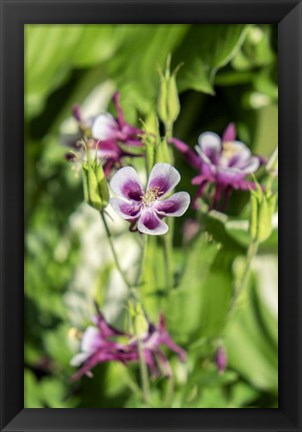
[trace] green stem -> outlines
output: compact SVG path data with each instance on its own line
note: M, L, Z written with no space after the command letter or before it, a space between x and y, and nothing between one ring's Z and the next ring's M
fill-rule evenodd
M167 234L163 237L163 244L164 256L165 266L166 284L167 292L169 293L173 288L174 283L173 278L173 268L172 264L173 256L172 252L173 244L173 227L174 229L173 218L168 221L169 230Z
M137 337L138 345L138 352L139 362L140 368L141 382L143 397L144 402L147 404L149 403L150 395L150 389L148 373L147 366L144 357L143 347L141 338L138 332L136 323L136 319L134 319L134 330ZM138 268L135 286L138 290L140 285L143 271L143 266L145 257L145 253L147 245L147 236L143 234L143 243L141 255ZM143 308L142 304L141 306L142 310Z
M100 212L101 218L103 222L106 233L113 257L117 268L124 282L130 290L131 288L131 284L128 280L126 276L124 271L121 266L112 240L112 235L111 233L105 217L104 212Z
M141 382L142 389L143 399L146 404L148 404L150 399L150 389L148 373L147 366L144 357L143 347L141 338L138 332L136 324L136 320L134 318L134 330L136 334L138 343L138 353L140 370Z
M173 253L172 255L173 247L173 239L174 223L173 219L169 219L167 223L168 223L169 229L168 233L163 237L163 245L165 265L166 283L167 292L169 293L173 288L174 283L173 278L173 264L172 266L173 258ZM165 137L167 144L167 149L170 155L171 164L174 159L172 150L168 147L168 141L173 135L173 123L165 123Z
M230 307L227 317L227 322L229 322L234 312L235 312L238 301L246 285L250 269L252 262L257 253L259 245L257 241L252 241L249 246L247 252L246 261L242 276L240 280L235 286L235 292Z

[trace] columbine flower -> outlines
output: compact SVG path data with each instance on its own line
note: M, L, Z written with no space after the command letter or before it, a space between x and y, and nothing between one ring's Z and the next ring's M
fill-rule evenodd
M160 313L159 322L156 326L150 322L147 334L143 338L143 350L145 361L149 367L152 376L156 376L160 374L160 370L165 376L172 376L172 371L169 363L167 358L161 349L160 350L161 345L164 345L172 351L178 354L180 360L183 362L186 360L186 352L173 341L167 330L165 321L164 316ZM159 370L157 367L158 364ZM137 341L133 343L137 343Z
M236 134L236 130L234 124L230 124L225 131L221 139L216 133L208 132L199 135L198 144L195 148L196 153L184 143L174 138L170 140L184 155L187 161L195 168L199 170L199 175L192 179L192 184L199 186L194 202L196 208L196 201L202 194L206 185L211 182L216 184L216 190L214 198L213 207L216 207L223 192L226 199L231 189L237 189L248 190L254 187L254 183L244 179L249 175L255 172L263 161L260 157L252 155L248 147L242 142L235 140Z
M83 335L81 343L81 352L74 356L70 363L74 366L83 365L70 379L74 381L85 375L92 377L91 371L97 364L110 361L117 361L126 365L130 362L139 362L138 337L129 335L116 329L108 324L100 311L98 314L94 319L94 325L87 328ZM174 343L167 331L164 318L161 314L158 326L149 323L148 331L140 337L144 358L144 360L148 366L152 375L155 376L160 374L160 372L167 376L171 376L172 372L167 358L161 349L161 345L166 345L169 349L178 354L181 361L185 361L186 357L186 352ZM113 339L122 336L128 338L127 342L119 342Z
M115 118L109 113L103 113L95 117L84 119L81 113L80 107L76 104L73 108L73 115L77 122L79 127L79 132L74 136L69 138L66 142L67 145L76 149L80 149L78 142L82 136L88 140L90 150L97 150L97 156L104 161L104 172L107 177L115 166L121 166L123 157L134 157L143 156L142 154L134 153L130 150L121 147L141 147L143 144L141 138L143 131L132 126L125 121L123 111L120 104L120 93L114 93L113 100L117 113L117 118Z
M186 192L178 192L166 198L169 193L173 190L180 180L180 175L174 167L165 163L157 163L153 168L150 174L145 193L136 172L133 167L125 167L119 170L112 178L110 184L111 188L119 197L111 198L110 203L116 213L131 223L132 228L137 222L137 229L142 233L153 235L159 235L167 233L169 227L162 219L167 216L171 216L178 217L183 215L189 206L190 200L190 195Z
M122 349L123 345L117 342L112 340L112 337L117 336L126 336L128 335L109 325L106 321L102 313L98 310L98 315L92 319L95 326L89 326L83 334L81 342L81 347L80 352L73 357L71 361L72 366L84 365L71 378L72 381L79 379L83 375L92 376L90 371L99 363L116 360L121 360L119 351Z

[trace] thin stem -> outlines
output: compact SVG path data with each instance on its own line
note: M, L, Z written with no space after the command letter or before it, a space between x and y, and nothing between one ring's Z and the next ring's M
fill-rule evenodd
M248 248L245 265L242 276L240 280L235 286L235 292L230 307L227 317L227 322L229 322L231 317L236 309L237 304L240 297L246 285L250 269L252 262L257 253L259 245L257 241L252 241L249 246Z
M138 353L140 370L141 382L142 389L143 399L146 404L148 404L150 399L150 387L148 373L147 366L144 357L144 353L143 348L142 341L138 332L136 324L136 320L134 318L134 330L136 334L137 338L138 346Z
M140 368L141 382L143 397L144 403L148 404L150 397L150 387L147 366L144 358L144 354L142 341L137 328L136 321L134 318L134 330L137 337L138 345L138 352L139 362ZM143 271L143 266L145 257L145 253L147 245L147 236L143 234L143 242L141 254L136 279L135 286L138 290L140 285ZM142 305L141 306L143 309Z
M126 276L124 271L121 266L112 240L112 235L111 233L105 217L104 212L100 212L100 213L104 226L107 236L111 250L116 266L123 280L130 290L131 288L131 284L128 280Z
M168 233L163 237L163 243L164 257L165 265L166 285L167 291L170 292L173 288L174 283L173 278L173 272L172 261L173 257L172 253L173 243L173 227L174 229L173 218L168 221L169 229Z
M173 219L169 219L168 222L169 229L168 233L164 236L163 241L163 246L165 265L166 280L166 284L167 292L170 292L173 288L174 283L173 278L173 265L172 267L173 257L172 253L173 245L173 239L174 223ZM173 135L173 123L165 123L165 138L167 142ZM168 146L168 151L170 155L171 162L173 163L174 158L173 153Z

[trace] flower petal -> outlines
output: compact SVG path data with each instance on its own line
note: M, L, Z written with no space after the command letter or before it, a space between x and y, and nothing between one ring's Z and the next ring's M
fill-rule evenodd
M117 194L127 199L134 200L140 202L143 195L143 190L139 179L137 173L134 168L130 167L124 167L117 171L115 175L112 178L110 184L111 189Z
M130 219L134 219L138 217L140 213L140 206L134 201L129 201L123 200L119 198L111 198L110 200L110 204L115 212L121 217L126 220Z
M217 161L218 156L221 152L221 139L217 134L210 132L205 132L199 136L198 141L199 147L200 149L198 153L202 156L205 155L208 160L209 161L205 160L205 162L212 161L210 162L216 163ZM197 149L198 151L198 147L197 145Z
M79 366L85 362L90 356L92 354L90 354L86 352L81 352L79 353L78 353L74 356L72 358L70 362L70 365L75 367Z
M99 330L96 328L91 326L86 329L86 330L82 338L81 345L81 351L86 353L93 354L102 344L102 343Z
M238 168L243 164L244 164L249 160L251 156L251 152L249 148L243 143L239 141L234 141L230 142L223 142L223 149L219 163L224 166L228 166Z
M200 169L202 161L201 160L200 156L193 151L188 145L179 140L175 138L171 138L168 143L172 143L184 156L187 162L195 168Z
M160 219L152 208L150 208L142 212L141 216L138 221L138 230L143 233L151 235L162 235L168 232L168 225Z
M236 138L236 128L234 123L230 123L224 131L222 135L222 140L223 142L234 141Z
M104 140L113 139L115 138L118 127L117 123L113 116L112 115L108 113L98 115L93 122L91 132L92 133L92 137L99 140Z
M243 166L241 166L241 170L247 174L253 173L254 172L258 169L260 165L260 161L258 157L254 156L255 157L251 157L247 163Z
M169 216L173 216L177 217L181 216L185 213L189 206L190 202L190 195L186 192L179 192L174 194L170 197L162 201L158 200L154 203L153 207L159 215Z
M117 113L118 122L121 129L123 127L125 123L124 116L122 108L120 104L120 94L119 92L115 92L112 99L116 109Z
M179 183L180 179L180 175L178 171L171 165L166 163L158 163L154 165L154 166L150 174L149 180L147 186L147 190L155 188L158 188L161 193L161 197L162 197L174 189L175 186Z

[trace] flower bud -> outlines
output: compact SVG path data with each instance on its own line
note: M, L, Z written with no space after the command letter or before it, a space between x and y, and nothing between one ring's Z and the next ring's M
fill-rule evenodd
M87 162L83 162L82 166L83 178L84 197L86 202L91 206L96 209L100 211L104 209L108 205L109 199L109 190L107 182L104 173L102 165L95 158L93 161L89 160Z
M215 355L215 360L218 373L223 373L226 368L227 364L227 356L226 352L224 348L220 346L220 347L217 348Z
M251 199L250 230L250 234L252 241L263 242L268 239L272 232L272 220L276 205L277 194L269 191L263 191L260 185L256 182L256 190L251 190Z
M180 106L177 87L176 82L176 75L178 71L179 65L171 74L170 69L170 65L171 57L169 56L167 60L166 68L164 71L160 71L160 89L158 101L158 113L161 120L164 124L169 125L173 124L177 118L179 114L180 110Z

